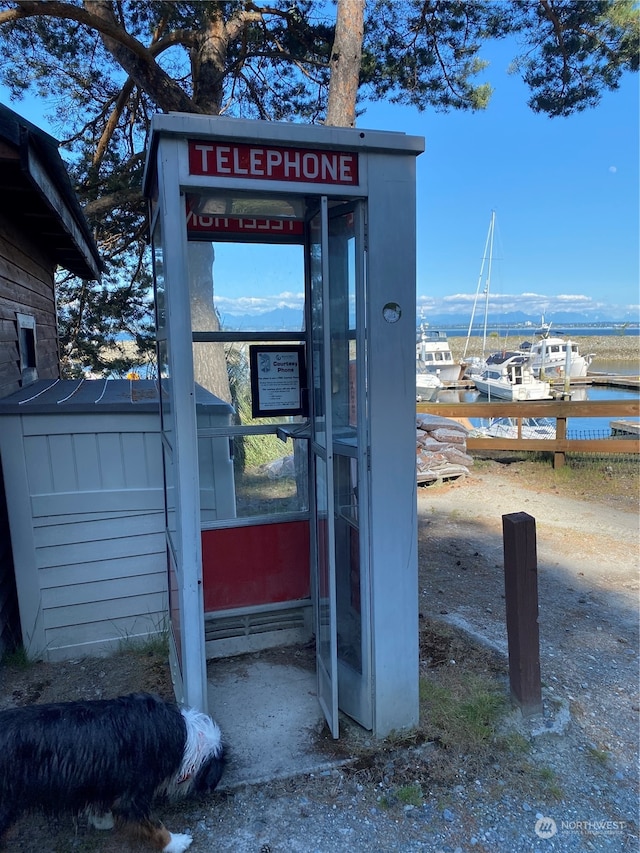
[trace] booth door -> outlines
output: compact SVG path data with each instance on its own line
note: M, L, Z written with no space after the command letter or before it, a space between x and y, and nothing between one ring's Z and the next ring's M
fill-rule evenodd
M364 299L365 275L364 235L364 204L360 202L330 206L323 196L319 210L310 221L309 253L311 369L311 450L313 481L312 561L315 596L318 690L319 699L334 737L338 737L338 707L365 727L372 728L371 652L370 635L369 566L366 531L368 504L366 452L367 434Z

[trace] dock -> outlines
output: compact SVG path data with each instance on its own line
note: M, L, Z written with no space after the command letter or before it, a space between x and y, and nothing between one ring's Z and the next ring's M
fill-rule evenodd
M603 374L589 374L587 377L588 384L595 386L602 386L632 390L640 390L640 376L634 376Z
M629 390L640 391L640 376L613 374L589 374L585 377L573 378L570 379L570 387L575 388L592 387L608 387ZM472 380L461 379L452 383L445 383L444 390L473 390L475 386ZM559 379L551 382L552 389L558 393L564 386L564 379Z
M612 437L621 438L627 438L631 439L640 437L640 422L636 422L625 420L612 420L610 423L611 433Z

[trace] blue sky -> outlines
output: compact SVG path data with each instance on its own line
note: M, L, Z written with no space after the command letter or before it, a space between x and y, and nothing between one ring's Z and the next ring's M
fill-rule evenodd
M426 137L426 152L418 158L418 309L428 315L448 313L454 321L467 323L474 298L492 209L497 213L490 301L495 310L521 310L532 316L552 320L556 312L579 311L595 321L603 316L638 321L640 309L639 232L639 117L640 91L638 75L626 75L618 92L606 93L598 108L569 117L550 119L527 108L527 89L518 77L505 73L513 54L508 44L495 44L483 52L492 64L480 77L490 81L495 91L488 109L480 114L421 112L386 104L370 104L358 121L360 128L397 130ZM272 278L265 277L267 250L264 256L252 255L251 262L238 276L238 260L219 254L216 281L227 284L218 290L223 314L264 310L301 301L300 256L284 251ZM1 87L0 100L55 136L45 117L46 105L29 100L11 104Z
M417 113L409 109L395 110L394 128L426 136L426 151L418 160L418 306L432 311L470 314L469 302L474 298L492 209L496 211L495 261L491 285L492 304L552 318L555 311L582 310L595 317L603 309L620 318L639 319L639 75L628 75L617 92L606 94L598 108L571 117L553 119L532 112L527 105L527 89L520 79L505 73L512 55L506 45L496 45L486 57L492 60L485 74L496 90L486 113ZM378 126L390 108L374 105L358 124Z

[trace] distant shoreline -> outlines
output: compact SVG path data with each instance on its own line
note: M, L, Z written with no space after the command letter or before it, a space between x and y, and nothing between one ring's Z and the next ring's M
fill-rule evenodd
M640 337L634 336L613 335L601 336L581 336L574 337L573 341L578 344L580 354L594 353L596 361L638 361L640 370ZM500 349L513 350L518 349L523 340L523 335L502 337L488 335L487 340L486 352L492 352ZM466 337L449 337L448 340L454 359L459 361L462 357L467 339ZM470 337L466 357L475 356L480 356L482 351L482 337Z

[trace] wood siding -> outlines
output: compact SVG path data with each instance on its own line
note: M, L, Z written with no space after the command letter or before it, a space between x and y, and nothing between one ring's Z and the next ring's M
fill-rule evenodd
M31 236L16 228L6 216L0 213L0 398L18 390L22 384L18 343L17 313L34 315L36 326L36 364L39 378L55 378L59 376L59 357L54 292L54 262L38 247L36 235ZM19 643L20 630L13 559L6 506L5 488L0 467L0 655Z
M5 480L10 491L9 514L13 538L23 642L29 654L53 660L112 651L124 640L139 640L164 630L167 607L165 542L161 460L157 415L100 414L77 415L4 415L0 422L0 443L5 461Z
M37 244L37 236L26 235L15 227L6 216L0 213L0 398L12 393L21 387L20 359L18 349L17 312L34 316L36 324L36 363L39 378L59 377L59 359L54 290L54 263L43 252Z

